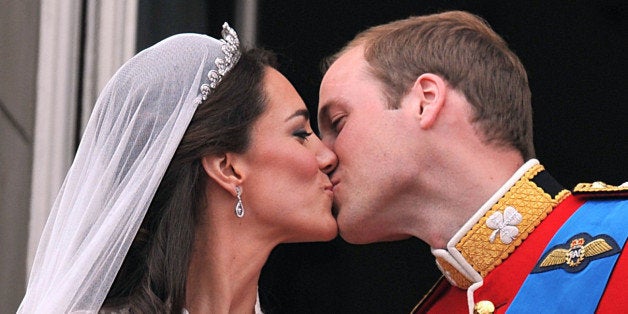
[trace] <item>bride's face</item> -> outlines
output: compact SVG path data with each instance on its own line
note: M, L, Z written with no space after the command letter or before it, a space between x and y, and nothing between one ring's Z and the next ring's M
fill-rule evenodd
M242 184L242 197L247 216L254 215L282 242L324 241L333 239L337 233L337 225L331 211L333 197L332 186L327 174L335 168L337 161L335 154L323 144L311 129L308 112L302 99L286 78L277 71L267 67L264 77L264 86L267 106L265 111L253 125L250 146L244 155L246 175Z

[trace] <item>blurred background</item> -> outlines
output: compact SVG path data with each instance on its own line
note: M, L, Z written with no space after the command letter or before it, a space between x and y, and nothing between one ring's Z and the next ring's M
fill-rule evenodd
M602 181L617 185L628 181L628 113L626 48L627 30L626 4L622 1L386 1L298 0L292 1L250 0L226 1L196 0L178 1L156 0L0 0L0 249L0 313L14 313L24 292L28 270L50 207L67 171L87 118L99 91L119 66L136 52L172 34L184 32L204 33L217 37L225 20L235 27L245 44L256 45L278 52L282 71L295 86L312 112L316 112L321 60L339 49L358 32L372 26L407 17L454 9L470 11L483 17L510 45L527 69L533 98L537 158L565 187L572 188L578 182ZM263 272L260 285L262 303L268 313L408 313L439 276L427 246L417 239L388 243L354 246L337 239L329 243L296 244L282 245L273 252Z

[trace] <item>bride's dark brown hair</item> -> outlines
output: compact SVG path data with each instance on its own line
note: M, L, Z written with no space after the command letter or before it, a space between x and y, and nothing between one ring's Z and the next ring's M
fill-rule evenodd
M167 169L139 230L104 302L103 311L124 309L134 313L181 313L185 302L187 274L196 226L200 219L201 211L210 200L205 198L204 189L209 182L201 164L201 157L229 152L243 153L248 147L252 125L267 107L263 80L266 67L276 67L276 59L272 53L259 49L243 51L238 62L223 78L219 85L197 109Z

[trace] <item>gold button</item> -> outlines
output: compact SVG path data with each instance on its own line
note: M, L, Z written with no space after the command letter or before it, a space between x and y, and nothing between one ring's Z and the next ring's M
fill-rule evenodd
M485 300L476 303L474 309L474 313L481 314L489 314L494 313L495 309L495 307L492 302Z

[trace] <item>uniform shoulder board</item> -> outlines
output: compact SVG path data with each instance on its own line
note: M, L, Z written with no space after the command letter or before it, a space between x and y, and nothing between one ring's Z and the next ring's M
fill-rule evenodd
M589 198L605 198L628 197L628 181L618 186L610 185L600 181L597 181L592 183L580 183L574 188L573 193L575 195L581 196Z

